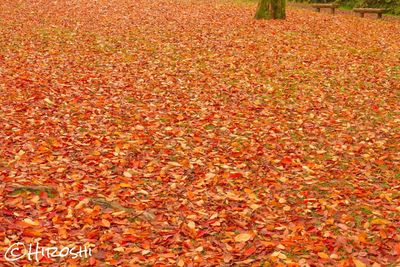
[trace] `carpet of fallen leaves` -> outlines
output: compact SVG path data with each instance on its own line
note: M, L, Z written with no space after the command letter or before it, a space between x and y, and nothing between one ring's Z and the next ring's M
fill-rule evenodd
M400 258L400 109L400 22L345 16L334 16L290 7L286 21L253 21L255 5L221 0L134 0L5 0L0 2L0 241L1 256L15 242L38 243L42 246L90 245L94 251L91 258L41 258L40 264L21 259L18 265L83 266L305 266L396 266ZM0 266L15 266L1 258Z

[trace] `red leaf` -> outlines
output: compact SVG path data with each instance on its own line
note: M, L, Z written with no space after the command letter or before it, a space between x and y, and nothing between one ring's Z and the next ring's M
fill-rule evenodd
M91 265L92 266L96 264L96 259L94 257L90 257L89 261L89 265Z
M242 177L243 175L240 173L230 173L229 177L233 179Z
M400 255L400 242L398 243L394 246L394 251L395 255Z
M292 160L290 157L285 157L281 160L281 164L286 165L292 164L293 161Z
M251 255L257 250L256 246L253 245L253 246L247 249L244 253L245 256L247 257Z

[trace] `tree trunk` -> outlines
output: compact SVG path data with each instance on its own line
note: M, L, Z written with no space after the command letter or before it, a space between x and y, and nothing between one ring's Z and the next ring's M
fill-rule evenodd
M285 19L286 15L286 0L259 0L257 11L255 17L257 19Z

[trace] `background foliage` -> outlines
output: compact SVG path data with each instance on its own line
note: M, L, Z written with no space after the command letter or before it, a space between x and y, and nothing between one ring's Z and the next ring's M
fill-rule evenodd
M338 0L334 1L330 0L295 0L295 2L324 3L332 2L336 2L338 3L342 6L350 8L359 7L384 8L387 9L388 13L399 15L400 15L400 0Z

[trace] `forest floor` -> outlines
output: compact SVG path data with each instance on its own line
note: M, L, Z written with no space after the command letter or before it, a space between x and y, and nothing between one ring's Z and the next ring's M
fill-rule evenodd
M326 14L289 6L286 21L254 21L255 5L221 0L56 0L6 0L0 2L0 242L0 266L308 266L397 266L400 256L400 22ZM26 256L12 263L10 249L18 242L46 247L91 246L93 256L56 258L39 254L37 261Z

